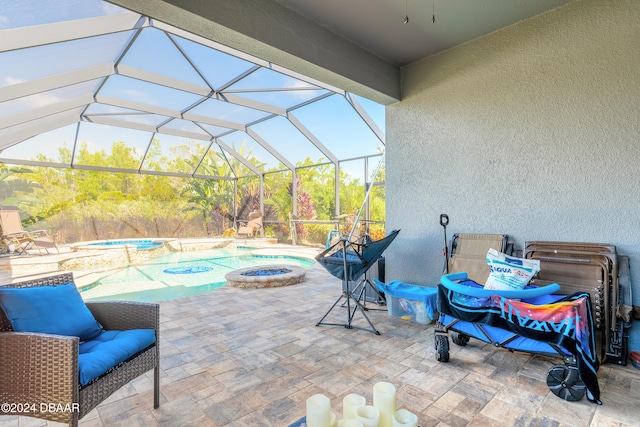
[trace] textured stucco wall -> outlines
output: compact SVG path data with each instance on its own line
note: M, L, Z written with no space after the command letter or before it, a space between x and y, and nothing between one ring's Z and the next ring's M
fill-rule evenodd
M408 66L403 71L403 100L387 107L387 229L403 229L386 254L386 277L434 287L443 269L443 234L438 222L440 213L449 214L448 238L454 233L507 233L521 250L525 240L546 240L615 243L619 253L630 255L635 305L640 305L640 62L640 0L578 0L563 7L499 31Z

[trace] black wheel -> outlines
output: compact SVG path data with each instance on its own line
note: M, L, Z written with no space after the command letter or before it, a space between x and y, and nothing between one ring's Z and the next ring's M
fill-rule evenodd
M462 346L466 346L470 339L470 336L467 335L462 333L456 332L452 332L452 333L451 337L453 342L457 345Z
M574 366L554 366L549 370L547 377L547 384L550 390L557 396L567 401L580 401L586 392L586 387L580 376L578 369Z
M436 357L439 362L449 362L449 346L448 337L445 335L436 335L435 338L436 353Z

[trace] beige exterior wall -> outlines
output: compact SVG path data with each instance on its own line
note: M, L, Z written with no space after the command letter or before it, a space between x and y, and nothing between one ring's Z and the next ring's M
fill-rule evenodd
M403 100L387 107L387 229L403 229L386 254L386 279L433 286L438 283L443 267L443 231L439 224L439 214L449 214L448 238L455 233L501 233L510 235L520 250L525 240L589 241L616 244L620 253L630 255L636 306L640 301L640 0L579 0L548 13L520 23L410 65L403 70Z

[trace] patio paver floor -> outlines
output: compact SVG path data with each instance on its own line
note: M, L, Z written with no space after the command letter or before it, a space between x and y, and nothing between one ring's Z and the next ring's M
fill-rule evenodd
M342 397L353 392L361 394L371 403L373 385L379 381L388 381L396 385L398 406L418 414L421 426L638 426L637 410L640 406L640 371L630 366L602 365L599 372L603 406L594 405L585 398L579 402L566 402L553 395L546 386L546 373L551 366L562 363L560 359L505 351L472 339L466 347L451 346L450 363L437 363L433 342L433 325L423 325L388 316L387 312L370 310L368 314L381 335L366 331L335 326L314 326L339 295L340 282L318 266L310 268L303 283L282 288L244 289L225 286L203 295L161 302L161 407L153 410L152 372L136 379L118 391L79 422L81 426L286 426L304 416L306 399L317 392L330 396L332 410L342 419ZM57 426L61 424L31 418L0 416L0 426ZM336 322L343 322L345 309L338 307L330 315ZM367 325L358 313L356 324Z

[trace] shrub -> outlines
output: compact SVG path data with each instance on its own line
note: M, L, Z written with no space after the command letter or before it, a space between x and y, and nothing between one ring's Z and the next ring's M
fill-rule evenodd
M324 246L326 242L327 236L330 231L334 229L334 226L331 224L305 224L304 227L306 230L306 240L308 243L317 244Z

